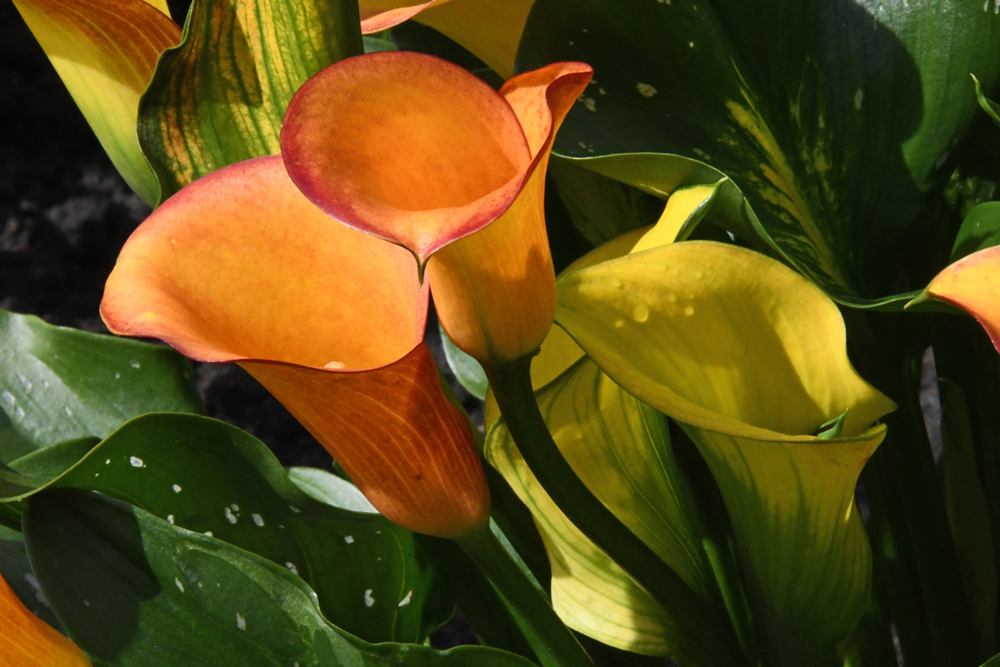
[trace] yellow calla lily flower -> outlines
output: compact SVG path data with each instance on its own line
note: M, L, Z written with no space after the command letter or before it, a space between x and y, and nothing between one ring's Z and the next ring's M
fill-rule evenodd
M15 5L49 58L115 166L132 189L148 204L155 204L159 197L159 183L140 150L136 132L139 100L151 79L160 53L180 42L182 30L170 19L165 0L15 0Z

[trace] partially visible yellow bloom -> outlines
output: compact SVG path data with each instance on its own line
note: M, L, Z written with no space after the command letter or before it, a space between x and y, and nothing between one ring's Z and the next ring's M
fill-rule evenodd
M4 579L0 575L0 665L7 667L91 667L91 663L83 652L71 641L33 614L24 606Z

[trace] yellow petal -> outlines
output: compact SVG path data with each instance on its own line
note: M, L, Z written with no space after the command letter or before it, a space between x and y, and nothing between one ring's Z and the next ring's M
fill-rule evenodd
M559 284L557 320L612 379L636 397L677 419L695 442L717 480L743 553L743 566L765 655L777 650L783 636L822 653L847 635L861 613L870 585L870 556L863 528L852 505L857 475L884 435L884 426L868 427L896 406L857 375L847 358L844 325L836 306L807 280L775 261L739 247L709 242L685 242L640 252L567 275ZM822 424L845 413L842 438L822 440L813 435Z
M0 663L6 667L90 667L91 663L83 652L72 642L32 613L24 606L4 579L0 576L0 651Z
M591 67L578 63L557 63L510 79L500 91L516 115L531 152L530 179L513 204L499 219L480 231L442 247L428 264L428 274L442 326L455 345L484 364L516 359L537 349L552 326L555 305L554 272L544 219L544 184L549 154L558 126L592 75Z
M140 150L136 133L139 99L151 79L159 54L180 42L181 30L169 17L164 0L16 0L15 5L51 61L114 164L128 184L148 203L155 203L159 196L159 185Z
M411 18L444 34L474 54L505 79L513 75L516 52L531 8L535 0L433 0L429 2L415 2L411 0L360 0L362 31L367 34L383 30Z
M989 335L996 349L1000 352L1000 246L994 246L973 253L951 264L938 274L925 289L921 296L910 303L916 303L932 298L954 305L976 318Z

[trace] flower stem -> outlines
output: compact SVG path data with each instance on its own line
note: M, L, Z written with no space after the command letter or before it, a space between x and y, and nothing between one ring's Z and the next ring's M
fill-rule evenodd
M741 651L732 625L718 615L651 549L622 523L586 486L573 471L549 433L534 396L530 376L530 356L506 364L483 367L511 435L527 465L556 505L583 533L623 569L674 617L693 646L689 657L701 664L717 667L749 664Z
M491 580L534 633L550 656L560 667L594 667L594 663L573 634L557 615L541 591L537 589L494 536L487 523L474 531L453 539L472 559L480 569Z

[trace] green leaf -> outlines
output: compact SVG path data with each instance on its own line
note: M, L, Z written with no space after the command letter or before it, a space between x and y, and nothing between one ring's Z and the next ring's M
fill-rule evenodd
M287 472L290 479L301 490L312 498L328 505L357 512L377 514L378 512L357 488L350 482L334 474L319 469L306 467L291 467Z
M450 339L438 321L438 327L446 359L456 378L463 387L473 395L482 400L486 397L488 382L484 371L478 361L458 348Z
M884 250L904 237L922 213L922 193L941 186L949 173L946 165L978 109L968 72L977 72L988 90L1000 75L1000 16L969 0L915 1L904 3L767 0L675 0L671 2L620 3L613 0L537 0L519 48L518 69L523 72L554 61L583 60L596 68L593 82L563 124L554 147L559 155L576 157L655 152L702 160L731 177L748 199L772 242L792 263L832 295L871 299L887 293L898 277L898 268Z
M665 417L626 393L601 372L592 360L585 358L537 394L539 408L564 457L591 491L666 562L700 596L709 601L716 590L711 567L702 548L701 537L674 458ZM531 511L545 539L553 572L552 603L568 626L617 648L647 655L685 655L690 649L687 638L679 633L674 616L685 613L683 609L664 610L587 538L559 511L526 466L502 419L491 429L487 440L486 457L505 477Z
M51 444L66 440L91 436L103 439L127 420L147 412L160 411L203 413L190 362L167 347L47 325L37 318L0 311L0 461L6 463Z
M289 478L266 446L245 432L227 424L199 416L154 413L132 420L109 437L67 472L43 486L23 491L28 498L42 488L70 488L90 490L125 500L172 523L200 533L206 533L261 556L301 576L316 590L325 614L350 633L375 641L423 641L422 607L429 590L429 575L418 563L412 534L376 514L361 514L325 505L308 498Z
M980 106L990 117L996 123L1000 126L1000 105L986 98L982 90L981 84L974 74L970 74L974 82L977 99Z
M287 569L222 542L175 526L135 507L99 496L68 490L54 490L30 498L25 513L25 532L28 550L41 585L72 639L101 663L124 667L182 667L201 665L224 667L287 667L297 664L313 667L380 667L397 664L431 667L526 667L531 664L522 658L487 648L473 647L442 653L418 645L368 644L331 625L322 615L313 592Z
M590 243L596 247L635 229L654 224L662 210L662 202L638 189L602 175L596 171L586 168L575 161L554 156L549 163L549 173L557 185L559 196L565 205L573 224Z
M51 609L45 597L41 592L29 561L22 536L18 531L0 527L0 575L9 585L27 609L53 627L59 628L60 624Z
M985 202L975 206L963 221L955 240L950 261L954 262L968 255L980 250L1000 244L1000 202Z
M997 654L987 661L980 667L1000 667L1000 654Z
M195 179L238 161L280 153L279 136L284 113L293 94L308 78L330 64L363 52L357 3L350 0L305 0L297 2L269 2L265 0L195 0L189 13L180 46L165 51L139 107L139 141L160 182L160 202Z
M970 617L978 636L981 654L989 654L996 650L997 576L991 526L986 496L977 472L976 455L969 416L963 392L959 386L941 378L939 385L941 395L943 459L946 507Z

